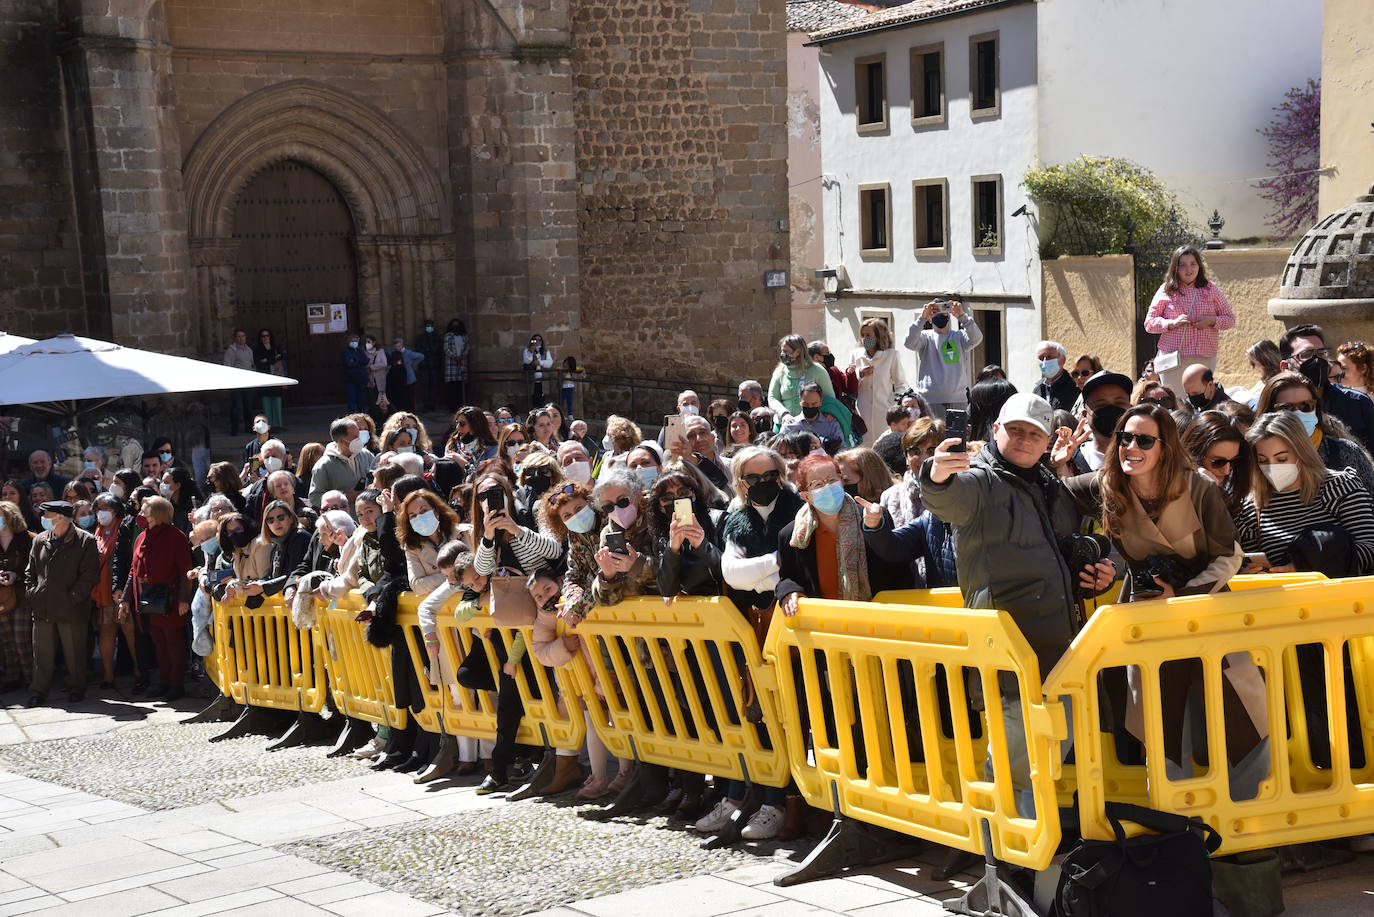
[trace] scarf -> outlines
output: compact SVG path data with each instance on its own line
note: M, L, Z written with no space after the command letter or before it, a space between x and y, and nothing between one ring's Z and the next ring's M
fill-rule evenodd
M866 553L861 529L862 513L857 503L847 495L837 515L838 522L836 536L839 555L838 563L840 598L849 601L869 601L872 597L867 571ZM804 549L810 544L820 523L819 516L807 501L796 515L793 535L789 543L793 548Z

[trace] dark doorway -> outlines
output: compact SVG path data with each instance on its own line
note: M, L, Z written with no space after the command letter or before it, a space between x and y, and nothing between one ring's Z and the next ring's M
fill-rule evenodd
M234 237L240 241L235 272L236 324L247 329L250 342L256 341L258 328L271 328L285 354L286 372L301 383L286 390L286 403L296 405L341 402L345 400L339 355L347 343L346 332L312 334L307 317L307 303L346 303L350 330L359 328L353 222L348 206L332 182L309 166L288 159L260 171L239 194L234 213Z

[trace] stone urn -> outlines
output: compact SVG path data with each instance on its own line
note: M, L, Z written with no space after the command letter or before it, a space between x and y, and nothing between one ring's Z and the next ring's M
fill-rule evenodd
M1323 328L1327 345L1333 349L1344 342L1353 340L1374 341L1374 187L1369 193L1360 196L1350 205L1323 218L1305 234L1292 251L1283 272L1278 297L1269 300L1268 313L1289 327L1304 323L1318 324Z

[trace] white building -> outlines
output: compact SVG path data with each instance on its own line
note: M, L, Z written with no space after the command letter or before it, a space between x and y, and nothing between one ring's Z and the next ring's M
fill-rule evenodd
M1266 206L1247 179L1266 175L1267 150L1256 130L1267 124L1284 91L1320 74L1321 0L917 0L811 35L822 54L821 118L826 270L835 270L838 296L826 304L826 339L837 354L849 352L861 322L872 314L890 319L897 342L931 296L952 292L974 309L986 339L974 356L973 369L999 362L1023 391L1038 378L1033 343L1041 337L1041 277L1035 207L1020 184L1026 170L1090 154L1128 157L1155 171L1178 195L1198 225L1216 207L1227 218L1226 238L1264 235ZM907 354L903 365L914 381L914 357Z

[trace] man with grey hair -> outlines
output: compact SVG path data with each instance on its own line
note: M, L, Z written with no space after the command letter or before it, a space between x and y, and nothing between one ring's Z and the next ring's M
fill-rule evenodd
M346 500L351 501L359 491L359 482L369 477L375 461L373 454L365 449L370 433L359 429L357 422L347 417L336 419L330 426L331 443L327 446L324 454L312 469L309 490L309 500L313 506L319 507L324 494L331 490L338 490L346 494Z
M738 406L741 411L748 413L764 405L764 392L761 384L756 380L751 379L740 382L738 389Z
M31 475L21 483L26 492L34 484L40 482L46 483L51 487L54 494L60 497L70 479L56 473L53 469L53 463L51 455L46 450L36 450L30 454L28 461Z
M341 510L346 512L348 508L348 499L345 493L339 490L335 489L326 492L321 496L320 507L322 513L326 513L333 510Z
M1059 410L1071 411L1080 396L1079 388L1066 366L1067 353L1063 345L1056 341L1042 339L1037 346L1037 356L1041 379L1033 387L1033 393L1049 402L1054 409Z

